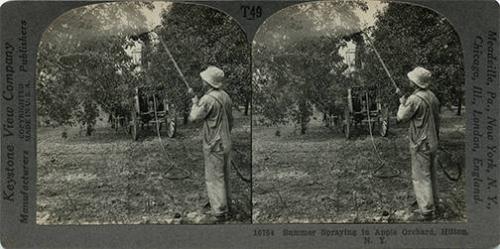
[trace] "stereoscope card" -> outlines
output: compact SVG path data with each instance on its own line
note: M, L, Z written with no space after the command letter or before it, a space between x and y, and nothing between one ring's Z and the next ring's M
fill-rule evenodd
M318 1L171 1L7 1L0 7L1 161L0 241L3 248L229 248L494 248L500 246L499 169L499 3L494 1L453 0L417 1L338 0Z

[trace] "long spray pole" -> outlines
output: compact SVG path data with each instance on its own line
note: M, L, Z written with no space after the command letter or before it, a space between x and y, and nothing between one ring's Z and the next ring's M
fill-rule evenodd
M360 32L365 36L367 41L372 48L373 48L376 55L383 67L391 82L397 93L401 93L400 89L394 80L391 74L376 48L373 44L370 37L362 31Z
M189 89L191 88L189 84L185 78L184 74L182 72L173 56L168 48L166 44L160 36L159 38L160 42L170 58L174 65L177 71L181 77L186 87Z

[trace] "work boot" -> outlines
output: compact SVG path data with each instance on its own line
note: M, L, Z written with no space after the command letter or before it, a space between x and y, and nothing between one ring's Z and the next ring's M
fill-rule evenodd
M444 204L443 200L439 199L436 203L435 208L435 216L438 217L442 216L443 213L445 213L447 208L446 207L445 202Z
M427 221L431 221L435 219L433 211L429 213L423 214L420 212L413 212L410 216L409 218L408 216L408 221L422 222Z
M210 202L206 202L202 207L202 211L205 212L209 212L211 210L211 206Z
M227 221L231 220L232 217L230 213L228 212L224 213L223 213L215 216L216 220L217 225L218 224L221 224Z
M205 215L203 219L201 219L199 223L206 224L223 224L227 221L231 220L231 215L228 213L224 213L216 215L208 214L210 215Z
M216 217L211 215L205 215L200 221L199 223L202 224L217 224L218 221Z
M414 201L410 204L410 207L416 209L414 208L418 208L418 204L416 200Z

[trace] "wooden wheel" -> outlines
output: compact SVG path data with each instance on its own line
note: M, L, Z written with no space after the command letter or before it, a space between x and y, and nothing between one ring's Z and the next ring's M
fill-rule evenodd
M130 134L131 130L131 128L130 130L128 126L130 123L129 119L128 117L124 117L124 122L123 120L122 128L125 132L126 134Z
M344 110L344 118L343 131L346 139L349 139L350 137L350 132L351 126L350 128L351 123L351 119L349 107L347 105Z
M381 116L379 119L379 134L384 137L388 134L387 133L389 126L389 114L388 107L383 107L381 111Z
M109 120L111 124L111 128L114 129L116 130L114 131L118 130L116 128L116 119L114 115L110 115Z
M120 123L118 118L116 117L114 117L114 125L113 125L116 132L118 132L120 127Z
M139 136L139 127L137 114L134 110L132 113L132 118L130 125L130 134L131 134L134 141L137 141Z
M169 138L173 138L174 137L176 133L177 121L176 115L174 111L170 110L165 116L165 126L167 135Z

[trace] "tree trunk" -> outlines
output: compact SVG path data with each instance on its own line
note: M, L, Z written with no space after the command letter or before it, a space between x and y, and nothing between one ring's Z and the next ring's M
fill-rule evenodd
M301 133L303 136L306 132L307 128L307 123L303 122L302 121L301 128Z
M86 128L86 136L91 136L93 131L93 129L91 125L87 125Z
M456 115L459 116L461 115L462 103L462 97L459 97L458 100L458 106Z
M185 101L181 110L178 111L182 111L183 125L187 125L189 120L189 116L191 109L191 102L189 101Z
M247 100L245 104L244 116L248 116L249 108L250 104L251 103Z
M184 125L188 124L188 121L189 113L185 112L183 114L183 123Z
M298 112L299 118L299 122L301 130L301 134L305 134L307 129L307 125L309 121L310 112L309 114L307 99L306 101L304 96L303 99L299 100L299 104L298 109L299 107L299 114Z

